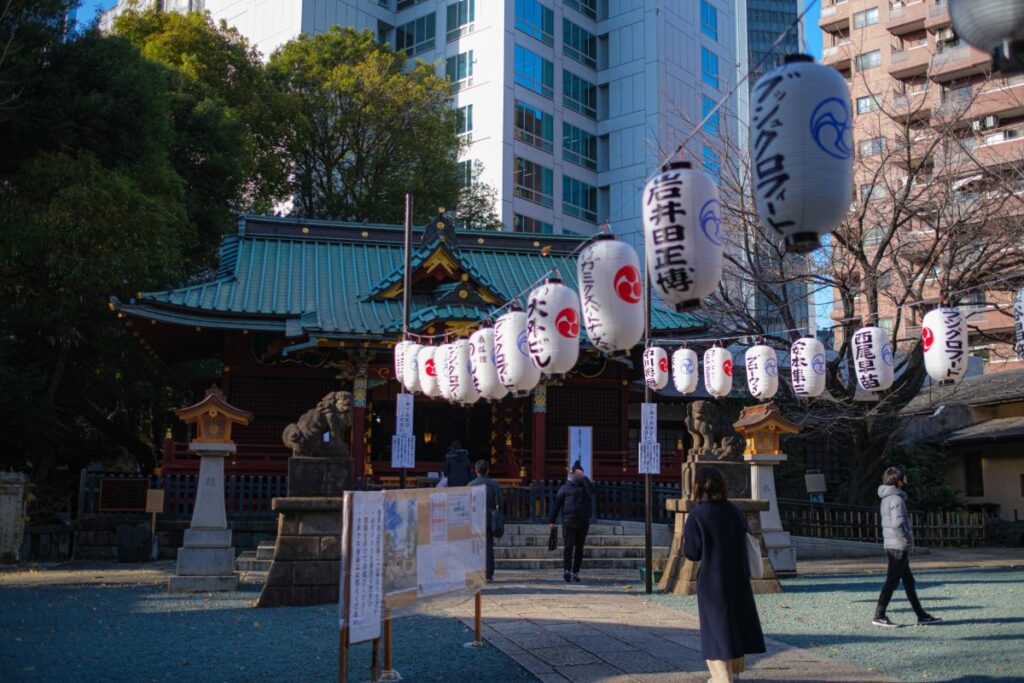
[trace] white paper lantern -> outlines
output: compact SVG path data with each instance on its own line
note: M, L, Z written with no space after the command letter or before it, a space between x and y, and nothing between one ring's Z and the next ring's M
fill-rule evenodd
M783 235L790 252L805 253L819 246L820 235L831 232L844 218L849 208L853 183L853 138L849 88L838 70L817 64L808 55L790 55L785 58L785 64L759 78L752 92L750 132L750 155L757 212L764 227Z
M470 345L470 357L474 384L482 399L493 401L500 400L508 394L508 390L499 380L495 363L495 347L494 343L495 335L494 329L490 327L485 327L472 334L469 341Z
M639 259L635 251L630 245L616 239L611 235L600 235L582 251L577 261L577 279L580 290L583 323L591 343L605 354L616 354L628 352L639 342L644 330L643 285Z
M1000 69L1002 59L1016 57L1024 50L1024 4L1019 0L949 0L949 12L955 34L967 43L985 52L993 55L995 68Z
M721 278L723 266L723 240L721 230L721 211L717 186L712 178L702 171L693 169L689 162L672 162L663 167L661 172L647 183L643 196L643 212L647 271L652 287L664 301L675 305L678 311L700 306L703 299L715 291Z
M968 338L967 321L958 308L942 307L928 312L924 317L922 323L922 343L926 372L934 381L942 383L952 383L962 378L967 368L968 348Z
M419 376L419 353L423 347L417 343L411 342L407 342L403 356L404 360L400 380L403 386L410 392L421 391Z
M579 300L576 292L562 283L560 279L552 278L530 292L527 303L527 342L531 359L544 375L560 377L572 370L578 360L580 323Z
M655 390L661 390L667 386L669 375L669 364L667 352L663 347L651 346L644 349L643 360L644 376L646 385Z
M672 361L673 383L677 391L684 395L690 394L697 390L699 379L699 362L696 352L688 348L679 348L672 355Z
M454 397L449 369L449 351L451 346L449 343L445 343L440 346L435 354L435 361L437 373L437 378L440 394L443 399L450 402L454 402Z
M467 339L460 339L450 344L448 352L448 366L449 382L454 400L460 404L467 405L474 403L479 400L480 396L474 384L471 366L470 343Z
M852 344L857 378L860 385L865 390L878 392L883 391L891 387L894 377L894 359L893 350L888 333L882 328L875 326L869 326L856 331L852 338Z
M800 397L811 398L820 396L824 392L826 381L826 369L825 350L823 344L813 337L804 337L795 341L791 348L790 360L791 364L791 378L794 393Z
M778 364L775 350L769 346L762 344L758 344L748 349L745 355L745 366L749 391L754 398L765 400L772 398L778 391Z
M1024 359L1024 287L1016 292L1014 304L1015 349L1018 358Z
M705 387L710 395L717 398L725 397L731 392L733 381L733 363L731 353L723 347L715 346L706 351L703 358Z
M438 347L432 346L423 346L418 353L418 366L420 389L425 396L436 398L441 396L437 370L437 355Z
M495 363L498 373L499 381L518 397L526 396L538 384L541 372L533 363L528 353L527 338L527 316L525 312L514 309L498 318L495 327Z

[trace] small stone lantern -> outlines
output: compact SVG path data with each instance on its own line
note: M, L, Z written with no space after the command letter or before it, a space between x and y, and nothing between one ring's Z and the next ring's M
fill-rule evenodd
M783 417L773 401L744 408L734 426L737 432L746 439L746 448L742 457L751 465L751 499L769 502L769 509L760 513L763 536L770 560L777 573L791 573L796 571L796 554L791 542L789 533L783 531L779 511L773 471L774 466L787 460L787 455L780 449L780 436L801 432L801 428Z

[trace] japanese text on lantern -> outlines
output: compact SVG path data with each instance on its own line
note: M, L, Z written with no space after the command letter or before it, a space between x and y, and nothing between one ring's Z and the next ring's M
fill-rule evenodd
M806 356L807 342L802 339L798 339L793 345L791 355L791 374L792 384L795 392L800 393L806 392L807 388L807 373L809 364Z
M786 97L785 89L779 89L784 77L780 75L761 80L754 91L753 136L754 175L756 188L767 200L767 223L777 231L795 224L793 220L775 221L777 211L776 202L784 201L788 182L791 178L786 169L786 160L784 155L777 150L777 142L784 124L779 114L780 104ZM790 73L786 77L797 78L800 74Z
M528 320L527 324L528 348L532 359L535 365L540 368L546 368L551 362L551 356L549 351L542 342L547 340L544 335L548 330L548 326L541 324L544 318L548 318L547 300L542 298L546 289L539 294L541 295L530 298L527 305Z
M964 356L964 342L961 325L962 317L958 309L944 309L943 314L943 323L945 327L945 351L951 366L947 369L947 376L954 376L959 375Z
M855 333L853 337L856 367L861 376L861 384L866 389L879 388L881 385L877 363L878 358L874 352L873 344L874 338L870 330L862 330Z
M749 390L755 396L759 394L760 390L761 377L759 376L760 364L760 359L754 355L750 355L746 360Z
M582 304L584 321L591 341L596 347L600 348L604 347L603 327L600 315L601 308L599 302L595 298L594 292L596 285L594 273L597 262L592 249L585 249L579 260L580 288L580 296Z
M654 257L653 268L656 272L655 283L664 291L689 291L693 283L692 274L695 269L690 266L685 252L686 228L684 221L687 212L682 207L683 174L670 172L657 176L649 187L646 202L647 206L655 205L650 214L650 222L654 227L650 234L654 245Z

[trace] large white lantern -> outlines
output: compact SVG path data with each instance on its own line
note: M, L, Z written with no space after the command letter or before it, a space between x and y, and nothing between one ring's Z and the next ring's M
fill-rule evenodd
M437 355L438 347L432 346L425 346L420 349L417 360L419 365L418 371L419 375L420 390L428 397L437 398L441 396L437 370Z
M922 323L922 343L926 372L934 381L942 383L952 383L962 378L967 368L968 348L968 333L966 319L958 308L942 307L928 312L924 317Z
M448 352L448 368L449 382L454 400L459 403L465 405L475 403L480 397L474 383L471 369L470 342L465 339L460 339L450 344Z
M672 362L673 384L677 391L684 395L691 394L697 390L699 378L699 364L696 352L688 348L679 348L672 355Z
M717 398L725 397L731 392L733 381L733 363L731 353L725 348L718 346L713 346L706 351L703 358L705 387L710 395Z
M669 362L667 352L663 347L652 346L645 349L643 355L643 365L645 382L648 387L655 390L659 390L663 389L667 386L669 375Z
M403 358L402 373L399 379L402 385L410 392L421 391L419 376L419 353L423 347L417 343L411 342L406 342Z
M778 365L775 350L769 346L762 344L758 344L748 349L745 355L745 366L749 391L754 398L765 400L772 398L778 390Z
M527 303L527 342L531 359L544 375L560 377L572 370L578 359L580 326L579 299L574 291L557 278L551 278L530 293Z
M394 360L394 375L396 380L404 387L404 369L406 361L406 352L408 347L412 342L404 340L397 342L393 350Z
M664 301L675 305L678 311L700 306L703 299L715 291L721 278L723 266L723 241L721 229L721 211L717 186L712 178L702 171L692 169L690 162L671 162L646 184L643 196L643 211L647 272L652 287Z
M1024 3L1019 0L949 0L949 11L953 29L957 36L969 44L992 55L994 68L998 71L1006 71L1004 60L1019 59L1024 49Z
M1024 287L1016 292L1014 304L1015 349L1018 358L1024 359Z
M639 259L635 251L630 245L616 239L611 235L600 235L580 253L577 264L577 279L580 290L583 323L591 343L598 349L607 354L626 353L640 341L644 329L643 283Z
M533 363L528 353L527 330L527 314L517 307L498 318L495 327L495 363L498 373L499 381L517 397L526 396L539 383L540 371Z
M450 402L455 402L449 369L449 351L451 344L445 343L440 346L435 354L435 359L438 381L439 390L442 398Z
M833 68L817 64L809 55L789 55L783 65L762 76L754 87L750 107L750 155L757 212L764 227L783 236L790 252L805 253L818 247L820 235L831 232L844 218L849 208L853 183L853 136L849 89L841 74Z
M499 380L495 363L495 333L493 328L485 327L472 334L469 340L473 382L478 392L483 399L491 401L500 400L508 394L508 390Z
M826 383L826 369L825 350L823 344L813 337L804 337L795 341L791 348L790 360L793 391L798 397L811 398L820 396L824 391Z
M894 359L893 350L888 333L882 328L875 326L869 326L856 331L852 338L853 352L857 378L861 387L868 391L881 392L891 387L894 377Z

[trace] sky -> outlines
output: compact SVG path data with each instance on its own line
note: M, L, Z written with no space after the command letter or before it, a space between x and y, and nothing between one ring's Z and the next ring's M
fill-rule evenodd
M87 26L91 24L100 11L107 9L115 5L118 0L82 0L77 14L77 18L80 23Z

